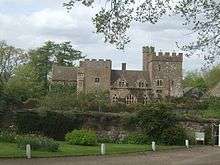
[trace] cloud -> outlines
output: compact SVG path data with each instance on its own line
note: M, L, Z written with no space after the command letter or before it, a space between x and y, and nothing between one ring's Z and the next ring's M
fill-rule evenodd
M51 40L58 42L67 41L72 41L73 46L78 49L83 51L89 58L101 58L112 59L114 68L121 68L121 62L128 62L128 69L142 69L142 46L147 45L155 46L157 51L161 49L164 51L172 51L174 50L179 51L174 42L179 41L186 43L190 40L190 37L184 35L190 31L185 27L181 25L182 21L177 17L162 19L157 25L148 24L134 23L129 33L132 41L128 45L124 51L117 50L111 45L104 43L102 35L98 35L94 33L95 29L91 19L99 9L97 8L87 8L82 6L78 6L68 13L65 8L62 7L62 1L58 0L40 0L36 1L32 0L19 0L19 4L17 0L1 0L0 3L0 14L0 40L7 40L9 44L26 49L40 46L44 41ZM184 65L188 71L193 68L189 64L191 61L187 58ZM200 63L194 66L198 67Z

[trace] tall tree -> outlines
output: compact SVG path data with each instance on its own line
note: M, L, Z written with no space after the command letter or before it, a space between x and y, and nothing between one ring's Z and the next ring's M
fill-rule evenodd
M52 65L55 64L65 66L75 66L74 62L79 59L83 58L80 51L75 50L72 46L70 42L65 42L58 44L54 42L50 41L48 41L42 46L29 52L30 56L30 63L37 71L40 76L40 82L43 82L45 90L45 93L48 89L48 75L52 68Z
M39 76L37 71L30 64L26 64L18 67L15 71L13 76L9 80L5 86L5 87L4 91L12 96L14 96L17 100L24 101L28 99L29 98L37 98L43 95L43 85L40 81L39 83Z
M104 35L105 41L116 45L120 49L124 49L124 47L130 40L127 32L130 26L133 21L143 22L141 23L149 22L153 24L157 23L164 15L179 15L186 20L182 23L185 25L190 25L191 30L197 34L197 40L188 44L190 45L180 46L183 50L190 51L189 55L198 51L201 53L201 51L207 54L203 57L211 64L220 53L220 0L177 0L179 1L166 0L107 0L104 4L97 0L68 0L68 2L63 5L69 10L73 8L76 3L80 3L86 6L98 5L103 4L102 8L96 15L93 19L93 21L96 27L96 32Z
M1 85L9 80L9 79L13 74L14 69L19 65L23 64L24 63L28 61L27 55L22 49L16 48L7 44L5 41L0 41L0 86L3 86Z

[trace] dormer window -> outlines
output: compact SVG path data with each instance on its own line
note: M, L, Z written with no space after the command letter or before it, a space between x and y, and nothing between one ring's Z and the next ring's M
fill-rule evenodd
M120 87L127 87L128 85L128 83L124 80L120 81L118 83L119 88Z

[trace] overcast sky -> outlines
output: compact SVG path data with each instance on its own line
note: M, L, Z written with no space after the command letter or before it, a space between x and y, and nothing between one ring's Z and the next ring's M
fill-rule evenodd
M74 47L75 48L82 51L88 58L96 58L111 59L113 62L113 68L117 69L121 68L121 63L126 61L128 69L142 69L142 46L149 45L156 47L156 51L166 51L170 52L172 51L179 52L176 46L175 42L186 43L191 40L190 31L185 27L181 25L181 18L165 18L155 25L134 23L129 33L132 41L126 48L124 51L118 50L108 44L103 43L103 36L94 33L95 29L91 21L91 19L97 11L97 9L87 8L82 6L75 8L69 13L62 6L63 0L0 0L0 40L6 40L8 43L18 47L27 49L39 46L44 42L50 40L59 42L66 41L71 41ZM201 68L201 60L196 56L189 58L184 58L184 71L199 69Z

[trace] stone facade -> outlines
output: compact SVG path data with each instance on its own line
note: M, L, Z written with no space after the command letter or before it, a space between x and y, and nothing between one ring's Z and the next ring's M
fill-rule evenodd
M91 59L93 60L86 59L80 62L79 68L75 70L71 68L67 69L58 69L61 67L55 66L53 67L52 78L52 82L59 82L77 83L77 92L87 92L91 91L104 90L109 91L111 100L112 102L116 102L120 101L124 102L128 104L132 103L141 102L145 103L149 100L157 98L170 97L179 97L183 95L182 84L182 65L183 57L182 53L177 54L175 53L161 53L163 52L156 53L154 47L143 47L143 71L133 70L126 70L126 64L122 62L122 70L113 70L111 60L102 60ZM61 78L59 81L59 76Z

